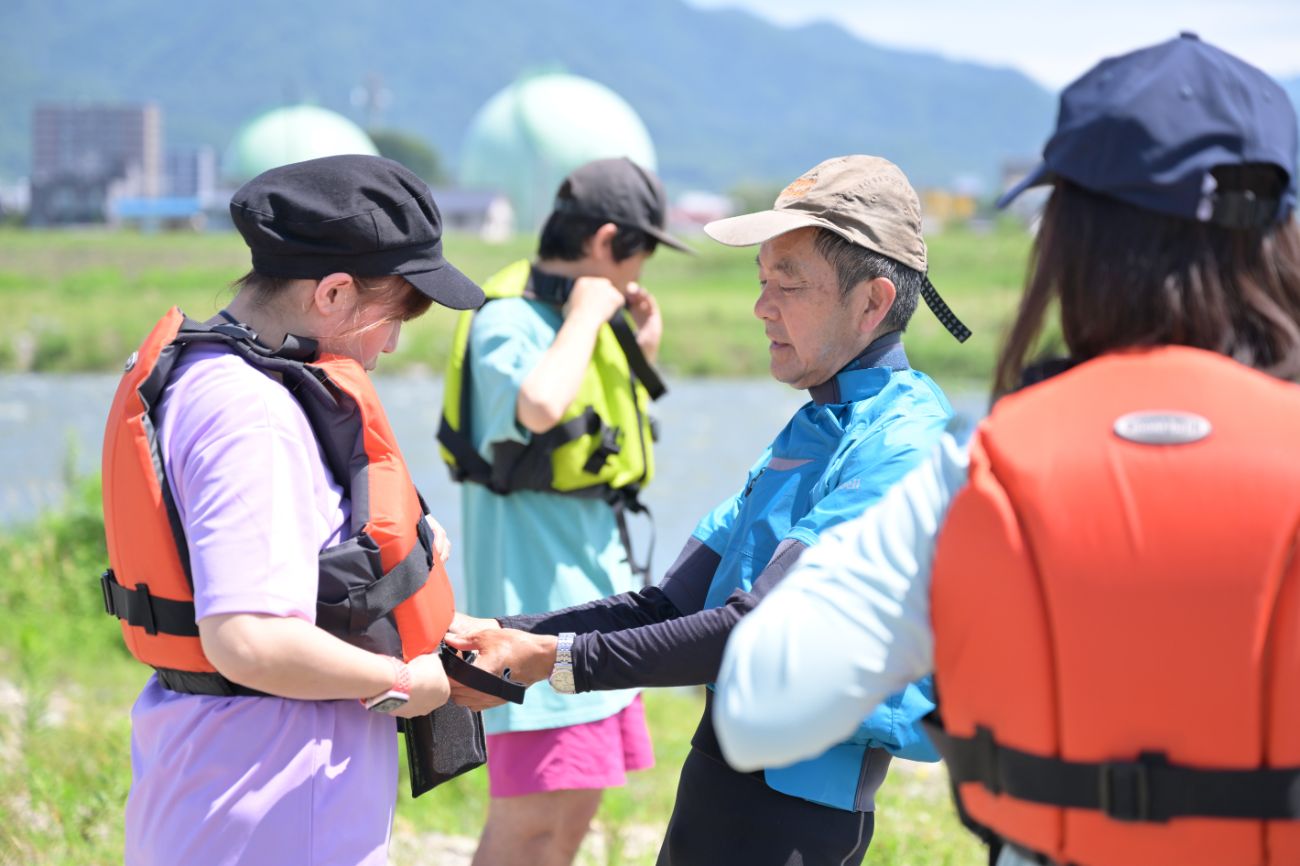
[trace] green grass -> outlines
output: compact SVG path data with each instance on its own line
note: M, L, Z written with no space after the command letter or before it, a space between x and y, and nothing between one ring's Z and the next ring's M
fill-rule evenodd
M248 254L236 233L144 235L131 233L78 231L29 231L0 229L0 299L7 310L7 327L0 335L0 370L66 371L116 370L163 311L175 303L194 315L209 315L230 297L228 285L248 268ZM757 291L753 249L725 248L702 237L693 242L701 254L693 257L662 250L649 262L642 282L659 297L666 324L660 360L671 374L691 376L761 376L767 373L766 343L751 310ZM946 383L986 383L1000 333L1011 318L1019 292L1030 239L1021 230L1005 225L985 234L956 228L930 238L931 279L976 335L960 347L925 309L918 310L907 338L913 363ZM402 345L384 368L442 371L455 314L437 309L404 329ZM482 280L512 260L532 254L533 241L523 236L503 245L490 245L470 236L451 236L446 241L446 253L467 275Z
M82 482L64 507L32 524L0 533L0 609L7 617L0 635L0 866L121 863L123 809L130 783L129 709L149 672L127 655L117 625L103 614L97 578L106 561L98 484ZM702 709L698 692L653 691L646 694L647 713L655 744L656 767L633 775L627 788L608 792L596 821L602 844L584 848L583 863L652 864L659 837L671 811L678 771ZM877 831L868 862L882 866L977 866L983 852L957 824L938 769L899 764L880 793ZM394 831L394 850L421 852L429 834L476 838L486 812L486 776L480 769L413 802L402 779ZM424 855L394 860L397 866L435 862Z
M97 485L83 482L60 511L0 535L0 608L8 617L0 635L0 864L91 864L121 862L123 805L130 785L129 709L148 672L126 654L117 627L102 612L96 577L106 561ZM229 284L248 267L247 252L235 234L155 236L104 232L36 232L0 229L0 300L6 307L7 326L0 334L0 371L116 370L159 314L175 303L194 315L207 315L230 298ZM751 315L756 288L752 249L730 250L700 238L698 258L660 253L648 265L644 282L660 299L666 323L662 362L675 375L767 375L767 355L761 327ZM918 312L907 338L912 361L950 386L987 382L998 337L1014 310L1029 241L1021 232L1006 227L989 234L951 231L931 239L931 275L938 289L977 335L959 347L924 309ZM682 692L651 692L646 701L658 765L607 796L596 821L604 844L586 849L585 862L650 864L675 796L677 773L700 714L699 696ZM882 791L870 863L974 866L983 853L957 825L938 771L899 768ZM476 837L486 811L486 775L476 771L416 801L400 796L394 832L395 844L430 835ZM385 368L441 371L454 316L442 310L404 328L402 347ZM532 250L527 238L496 247L466 236L447 239L448 255L470 276L481 279Z

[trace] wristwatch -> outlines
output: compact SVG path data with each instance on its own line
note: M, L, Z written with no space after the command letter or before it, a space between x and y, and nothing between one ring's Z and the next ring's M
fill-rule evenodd
M373 697L360 699L362 704L366 709L380 713L390 713L406 704L410 700L411 678L408 666L398 658L388 657L394 669L394 685L386 691Z
M548 681L555 691L566 694L575 694L571 649L575 637L575 633L561 633L557 636L556 655L556 661Z

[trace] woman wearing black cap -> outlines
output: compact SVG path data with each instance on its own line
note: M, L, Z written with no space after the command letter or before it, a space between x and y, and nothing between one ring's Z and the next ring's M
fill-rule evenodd
M450 592L438 562L449 552L441 528L428 523L365 371L396 347L402 323L427 311L433 301L459 309L482 303L480 290L441 257L439 215L426 186L398 164L372 157L344 156L300 163L269 171L243 186L230 205L235 224L253 251L253 267L227 308L204 324L170 313L129 363L105 435L105 507L112 569L104 576L105 603L120 618L131 652L156 669L132 710L132 788L126 811L126 862L133 864L384 864L397 782L394 716L418 717L445 703L450 689L435 647L452 614Z
M1053 184L1033 252L1026 292L997 366L995 408L973 433L948 435L938 452L862 517L833 531L731 636L715 705L722 751L740 770L802 759L841 739L885 694L932 671L940 703L930 733L947 763L962 820L1000 853L1000 863L1076 863L1091 866L1206 866L1300 863L1300 692L1300 460L1300 234L1294 221L1297 119L1283 90L1262 72L1186 34L1179 39L1104 62L1066 89L1043 166L1022 185ZM1067 359L1029 365L1057 311Z

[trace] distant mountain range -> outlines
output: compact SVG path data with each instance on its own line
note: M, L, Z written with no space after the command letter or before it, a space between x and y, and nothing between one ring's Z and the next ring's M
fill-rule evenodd
M305 99L363 121L350 95L373 74L393 96L378 124L424 136L454 169L464 131L480 105L524 71L557 66L601 82L617 91L641 114L657 146L661 173L672 186L726 189L741 181L784 181L830 155L863 151L898 161L917 184L945 184L966 175L993 187L1004 159L1035 157L1054 119L1056 97L1019 72L869 44L828 23L786 30L741 11L699 9L675 0L595 3L590 0L431 2L424 0L314 0L310 4L217 0L6 0L0 7L0 177L28 173L32 108L38 101L155 101L162 107L168 144L226 144L241 124L266 108ZM1300 78L1290 88L1300 97Z

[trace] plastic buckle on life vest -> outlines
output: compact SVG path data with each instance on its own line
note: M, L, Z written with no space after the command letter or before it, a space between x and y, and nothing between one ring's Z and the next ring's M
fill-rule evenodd
M1002 793L1003 788L1000 770L999 747L990 728L977 725L971 741L975 751L975 768L980 782L990 793L997 795Z
M114 602L112 588L116 583L115 575L111 568L103 572L100 578L104 604L106 613L112 616L118 616Z
M1099 810L1114 820L1128 822L1141 822L1151 820L1151 800L1150 769L1144 755L1134 762L1108 762L1100 765L1099 782Z
M590 474L598 474L610 457L618 454L621 450L618 440L618 429L606 427L601 430L601 439L600 443L590 456L584 465L584 471Z
M139 583L135 589L135 598L132 600L138 603L130 605L134 611L139 612L140 626L144 628L145 632L150 635L157 635L158 631L153 612L152 600L147 584Z

